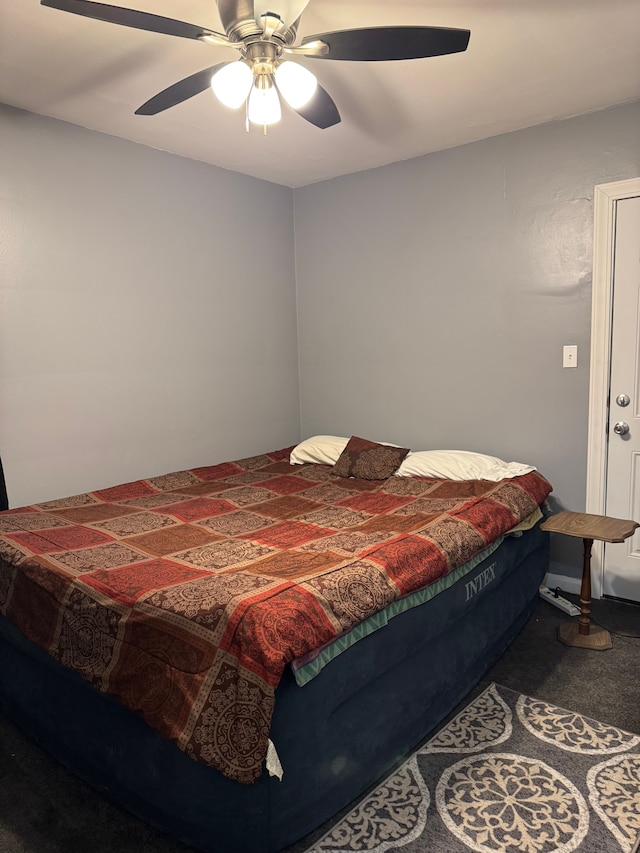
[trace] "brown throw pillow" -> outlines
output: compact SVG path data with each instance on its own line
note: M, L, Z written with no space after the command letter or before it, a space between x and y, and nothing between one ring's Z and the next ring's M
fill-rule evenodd
M395 447L377 443L356 436L352 436L332 469L332 473L338 476L347 478L352 477L369 480L382 480L392 476L409 452L408 448Z

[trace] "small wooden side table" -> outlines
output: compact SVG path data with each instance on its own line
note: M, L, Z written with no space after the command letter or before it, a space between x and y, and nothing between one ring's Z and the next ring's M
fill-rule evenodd
M562 511L547 518L539 527L544 530L561 534L582 538L584 550L582 579L580 597L580 616L578 622L567 622L558 627L558 640L569 646L598 650L604 650L612 648L611 636L607 630L591 623L590 617L591 595L591 578L590 569L592 545L594 540L616 543L624 542L640 525L636 521L618 519L606 516L566 511Z

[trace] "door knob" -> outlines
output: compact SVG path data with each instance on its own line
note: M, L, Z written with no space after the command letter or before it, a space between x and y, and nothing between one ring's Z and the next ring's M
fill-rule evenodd
M619 435L626 435L629 431L629 424L623 421L620 421L615 424L613 428L614 432Z

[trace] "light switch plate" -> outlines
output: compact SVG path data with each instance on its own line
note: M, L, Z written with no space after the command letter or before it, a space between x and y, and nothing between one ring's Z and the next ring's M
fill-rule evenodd
M563 347L563 368L572 368L577 367L577 345L567 345Z

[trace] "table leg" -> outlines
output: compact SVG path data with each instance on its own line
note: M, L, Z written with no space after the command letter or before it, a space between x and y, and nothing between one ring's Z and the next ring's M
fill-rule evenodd
M590 629L591 583L590 572L591 550L592 552L593 539L587 538L583 538L583 568L581 585L580 602L579 633L582 635L589 635Z
M591 596L591 579L590 575L593 538L583 538L583 569L580 596L580 616L577 624L573 622L566 622L558 627L558 639L567 646L596 650L605 650L613 648L609 632L597 625L593 625L590 620Z

